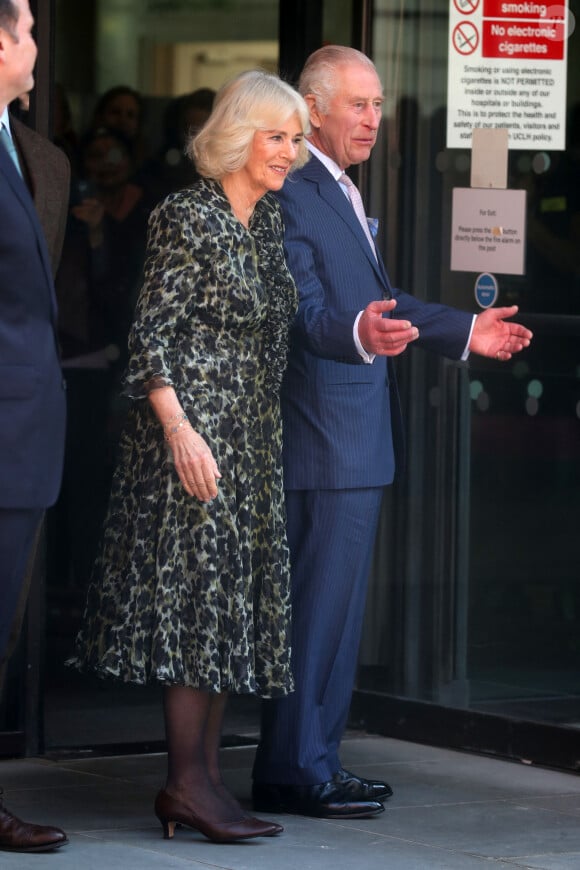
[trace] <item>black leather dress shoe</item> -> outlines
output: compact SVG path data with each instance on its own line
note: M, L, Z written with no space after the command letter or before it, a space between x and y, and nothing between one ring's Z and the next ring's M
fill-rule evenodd
M254 810L271 813L286 813L310 816L321 818L365 818L375 816L385 810L380 801L354 798L350 792L339 783L332 781L305 786L297 785L279 785L254 782L252 792Z
M38 825L22 821L7 810L0 797L0 851L24 852L29 853L50 851L60 847L68 842L65 832L58 828Z
M392 788L385 782L374 780L369 780L358 776L340 767L338 772L333 776L333 781L342 786L347 792L352 800L368 800L383 801L392 796L393 792Z

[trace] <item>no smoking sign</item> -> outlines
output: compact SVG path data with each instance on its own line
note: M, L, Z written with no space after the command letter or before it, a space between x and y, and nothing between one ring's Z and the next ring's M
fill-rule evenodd
M479 5L480 0L453 0L454 5L458 12L462 14L469 15L476 11Z
M453 29L452 39L453 45L457 52L464 56L469 55L475 52L479 44L479 30L469 21L462 21Z

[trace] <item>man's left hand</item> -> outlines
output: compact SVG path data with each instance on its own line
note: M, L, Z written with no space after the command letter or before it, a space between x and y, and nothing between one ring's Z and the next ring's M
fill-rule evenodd
M491 308L477 315L469 344L469 350L474 353L502 361L510 360L512 355L529 346L533 336L532 332L522 325L514 322L507 322L506 318L514 317L518 310L518 306L514 305L509 307Z

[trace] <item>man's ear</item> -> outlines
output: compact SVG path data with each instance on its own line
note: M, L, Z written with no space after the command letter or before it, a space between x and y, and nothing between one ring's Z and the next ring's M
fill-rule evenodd
M311 126L314 128L319 128L321 125L321 115L318 109L316 100L316 96L313 94L307 94L303 97L309 109Z

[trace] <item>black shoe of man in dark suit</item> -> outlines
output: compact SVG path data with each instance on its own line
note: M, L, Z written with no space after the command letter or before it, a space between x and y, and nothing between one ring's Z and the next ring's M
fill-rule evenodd
M392 796L393 792L392 788L386 782L375 780L370 780L357 776L351 772L341 768L333 777L333 782L342 785L349 795L352 800L369 800L382 802Z
M288 813L329 819L360 818L372 817L384 811L383 804L374 799L361 799L354 796L351 789L338 782L333 780L312 785L296 785L270 784L254 782L252 790L253 807L256 811L271 813Z

